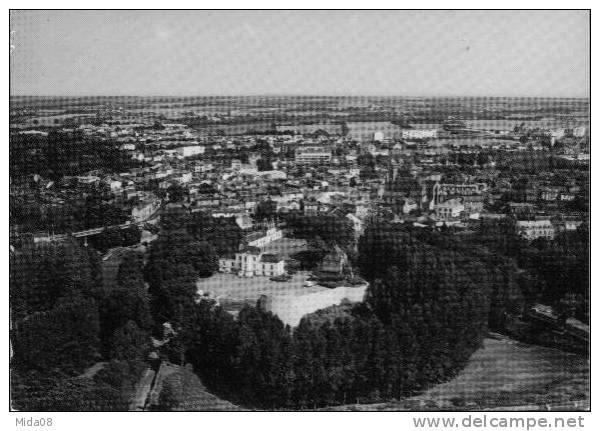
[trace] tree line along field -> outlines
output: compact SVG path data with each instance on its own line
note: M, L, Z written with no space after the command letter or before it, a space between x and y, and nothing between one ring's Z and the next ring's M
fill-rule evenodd
M460 371L456 378L446 383L434 386L415 396L387 403L337 406L331 410L360 411L437 410L583 410L589 408L590 386L590 371L589 360L583 356L545 347L522 343L498 334L491 334L484 342L482 347L472 355L466 367Z

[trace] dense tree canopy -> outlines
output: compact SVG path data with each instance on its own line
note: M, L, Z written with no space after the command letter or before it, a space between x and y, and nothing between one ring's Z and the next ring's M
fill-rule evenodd
M100 234L90 237L89 241L94 248L104 253L110 248L119 247L128 247L139 243L141 238L141 231L136 225L132 225L124 229L117 227L105 228Z
M134 253L125 256L118 272L116 285L103 289L101 262L96 251L91 248L85 249L72 239L64 242L41 244L16 250L11 256L11 341L13 349L11 368L13 406L21 410L126 410L131 391L146 363L152 319L142 273L140 257ZM109 361L108 365L92 379L81 376L85 369L100 361Z
M89 253L77 244L74 238L60 243L40 243L39 245L26 247L11 255L10 264L10 295L12 315L13 319L22 318L31 313L50 310L60 298L75 296L79 294L86 296L96 296L96 286L93 280L93 269Z
M349 402L372 402L415 393L430 384L446 380L462 368L474 350L478 348L487 331L492 285L488 280L485 265L453 251L447 251L413 238L409 241L400 231L395 232L390 226L386 234L392 238L381 244L382 250L377 250L378 242L361 244L361 248L377 257L372 259L385 259L379 272L365 274L371 282L366 303L349 307L346 316L323 320L305 317L294 330L284 326L276 316L257 308L245 307L235 320L212 302L205 300L192 306L193 312L179 338L187 358L212 390L244 405L266 408L312 408ZM369 256L362 259L364 265Z
M60 369L67 373L74 372L80 372L99 358L100 341L98 336L100 325L97 305L94 300L75 296L61 299L51 310L43 312L36 312L17 322L13 328L13 336L14 362L17 367L45 371Z
M336 244L348 251L353 249L355 241L354 231L351 223L348 219L339 217L334 215L304 215L291 213L284 216L287 226L291 230L291 234L299 238L314 239L320 238L329 246Z
M87 137L80 131L70 132L55 130L51 130L47 137L34 136L23 134L13 134L10 138L10 174L12 178L34 174L38 174L46 178L59 179L64 176L71 175L80 175L92 170L103 169L112 172L124 172L137 164L126 152L120 150L117 142Z
M161 228L166 232L170 232L177 231L181 233L185 232L192 238L198 241L209 243L218 255L232 253L238 250L243 237L243 233L240 227L236 223L234 217L212 217L202 212L195 212L190 214L188 211L182 208L172 208L165 212L161 217Z

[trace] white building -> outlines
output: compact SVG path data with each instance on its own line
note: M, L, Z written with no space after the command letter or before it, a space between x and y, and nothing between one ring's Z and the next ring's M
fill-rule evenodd
M191 182L193 177L191 172L183 172L176 180L181 184L185 184Z
M457 199L450 199L444 202L439 203L434 206L435 213L438 219L443 220L447 220L451 219L458 218L465 208L463 204Z
M364 228L363 221L357 217L353 214L350 213L346 215L346 218L349 219L353 226L354 233L357 238L361 236L364 232Z
M554 227L550 221L551 220L544 220L520 221L516 222L517 233L525 239L528 240L533 240L542 237L548 239L554 239L555 233Z
M574 127L572 130L572 135L575 137L582 137L586 135L587 133L587 128L584 126L577 126L579 127Z
M262 178L272 180L277 180L281 179L283 180L287 179L287 175L286 172L278 170L273 170L269 171L257 171L256 175Z
M111 192L114 192L122 189L122 181L110 179L108 182Z
M564 222L565 228L565 230L570 231L578 230L577 229L583 222L580 220L568 220Z
M177 148L176 150L179 155L183 157L190 157L195 155L202 154L205 152L205 147L200 145L193 145L189 146L185 146Z
M220 272L229 273L235 273L242 277L267 276L271 277L281 275L285 272L284 265L284 260L275 255L262 253L255 247L244 252L236 253L234 258L223 258L219 259L219 268Z
M401 134L402 139L418 139L437 138L438 133L437 129L430 129L415 128L411 129L402 129Z
M555 140L563 138L565 135L565 129L552 129L554 130L549 130L549 136Z
M295 162L301 164L309 164L330 163L332 156L331 150L327 148L319 147L303 147L301 148L297 148L295 152Z
M243 214L238 214L236 217L236 223L240 228L244 230L247 229L251 229L253 225L252 218L247 214L245 213L241 213Z
M122 150L127 151L134 151L136 148L135 144L131 143L125 143L120 146L121 151Z
M141 222L146 220L154 213L159 209L160 205L160 201L156 200L156 201L143 202L132 208L132 217L135 222Z

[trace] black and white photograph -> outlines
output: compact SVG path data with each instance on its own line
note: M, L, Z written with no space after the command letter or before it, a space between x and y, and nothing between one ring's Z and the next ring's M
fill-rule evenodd
M452 9L358 10L10 9L9 13L9 153L8 362L10 426L53 425L53 416L23 412L138 412L163 412L282 412L348 412L401 412L413 415L412 428L466 428L465 422L431 423L430 412L527 412L533 419L545 411L550 428L584 427L582 414L591 410L590 350L591 174L590 154L591 10Z

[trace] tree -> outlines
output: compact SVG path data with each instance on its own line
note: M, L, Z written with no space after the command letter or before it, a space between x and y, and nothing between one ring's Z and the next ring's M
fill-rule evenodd
M175 203L182 202L187 198L188 192L183 186L178 183L172 183L167 189L167 194L169 202Z
M118 269L117 278L118 286L123 289L144 290L143 267L143 257L141 253L129 251L123 255Z
M234 217L224 218L215 218L201 212L197 212L192 215L188 225L188 231L197 241L204 241L210 244L214 249L217 255L229 254L238 251L244 235L241 228L237 224Z
M255 212L255 216L258 220L273 219L277 213L277 203L269 199L267 200L261 201L257 204Z
M146 270L147 278L151 284L155 280L165 279L165 274L172 274L172 267L179 265L190 265L199 277L207 277L213 274L218 268L218 258L212 246L205 241L197 241L190 235L186 232L174 231L167 231L159 234L159 236L152 244L149 251L149 258Z
M376 165L376 161L371 153L365 152L367 153L360 154L357 158L357 163L360 168L360 176L362 180L376 178L377 175L375 171Z
M351 223L348 219L330 215L309 216L290 213L285 215L285 219L287 223L288 227L292 229L295 236L300 238L313 239L320 238L330 247L336 244L343 248L346 252L350 252L354 248L355 238L353 228Z
M157 405L153 406L153 411L171 411L175 409L179 404L176 393L176 389L170 381L166 380L163 384L160 392Z
M132 288L117 288L109 293L101 302L100 309L100 318L101 326L100 337L102 341L104 353L108 353L111 338L113 337L116 330L131 321L143 330L148 331L152 328L153 322L150 306L149 296L144 290Z
M40 384L39 376L33 376L20 381L13 392L13 407L21 411L126 411L128 406L118 390L106 384L96 382L91 379L82 377L63 377L52 380L44 384Z
M164 273L160 279L151 280L149 292L151 297L151 303L154 319L156 323L173 322L183 323L187 317L190 309L195 301L197 293L197 288L195 284L197 273L191 265L185 264L180 264L170 267L168 272Z
M141 238L141 232L137 225L133 225L122 230L120 227L107 227L98 235L91 237L90 241L94 248L95 248L103 253L107 251L108 249L116 247L125 247L137 244Z
M99 355L99 332L100 328L98 310L95 301L78 296L63 298L49 311L35 313L15 323L12 335L15 365L22 369L33 369L43 371L59 369L67 373L80 372L95 361Z
M127 363L131 374L135 376L139 376L146 365L145 364L151 346L149 336L147 332L141 329L132 321L128 321L127 323L116 330L111 339L111 343L110 358L119 361L123 361Z
M69 132L52 128L47 137L33 137L18 133L10 135L11 177L18 178L34 173L56 181L64 176L81 175L94 169L102 169L112 172L124 172L138 164L124 151L119 148L120 144L114 141L84 136L81 130Z
M73 239L60 243L42 244L24 248L17 253L11 254L10 271L10 295L12 318L16 320L36 312L50 310L61 297L80 295L87 296L95 296L97 285L94 281L90 254Z

